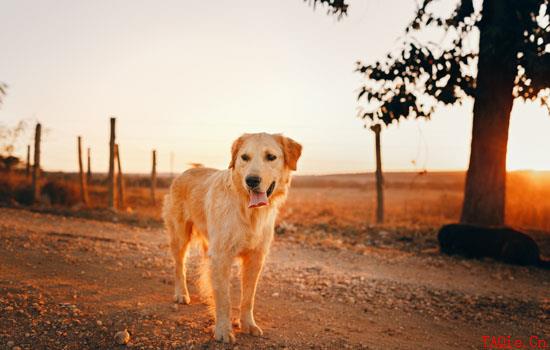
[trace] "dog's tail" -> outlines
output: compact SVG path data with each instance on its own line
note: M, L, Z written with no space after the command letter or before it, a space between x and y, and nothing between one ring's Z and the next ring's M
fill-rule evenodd
M170 193L169 193L165 195L163 199L163 203L162 208L161 215L165 223L166 223L168 218L169 218L169 213L171 209L172 205L171 197Z
M210 266L210 260L205 249L203 248L202 258L198 267L199 275L197 280L198 282L198 287L201 299L201 301L207 305L209 310L212 315L214 315L215 308L213 295L213 291L211 283Z

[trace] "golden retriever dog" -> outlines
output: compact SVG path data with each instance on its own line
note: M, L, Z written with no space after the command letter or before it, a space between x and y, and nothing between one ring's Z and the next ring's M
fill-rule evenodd
M235 342L230 316L230 283L231 267L236 258L242 262L240 325L242 332L258 336L263 332L255 322L253 311L257 283L274 234L275 220L279 209L286 198L291 179L291 171L295 170L303 147L295 141L279 134L258 133L241 135L232 145L230 167L225 170L202 168L189 169L173 181L169 194L165 197L163 215L175 264L175 302L186 304L190 302L186 279L185 256L191 239L199 239L206 253L207 279L214 300L215 316L214 336L217 341Z

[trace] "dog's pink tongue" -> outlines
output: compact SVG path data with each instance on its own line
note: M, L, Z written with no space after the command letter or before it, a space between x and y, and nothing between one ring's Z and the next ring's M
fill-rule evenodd
M263 206L268 205L268 200L267 196L265 192L259 192L249 191L249 198L250 196L249 204L249 208L254 208Z

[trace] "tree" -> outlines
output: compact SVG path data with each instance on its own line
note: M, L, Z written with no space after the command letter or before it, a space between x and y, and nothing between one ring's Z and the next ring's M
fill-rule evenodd
M20 160L18 157L12 156L4 156L0 155L0 169L2 169L9 173L10 173L13 168L19 164Z
M9 172L16 166L20 163L20 159L13 155L18 143L25 131L27 126L26 122L22 120L12 127L10 127L0 124L0 168L8 172Z
M357 63L357 71L364 76L365 82L358 92L358 99L366 103L358 115L366 121L381 121L387 125L408 118L430 118L438 106L460 104L469 99L474 99L471 153L466 180L461 222L491 226L503 225L505 217L506 156L510 115L514 99L537 100L550 110L550 5L548 0L483 0L479 9L469 0L453 1L456 7L450 16L438 16L434 0L421 0L413 20L405 29L405 37L399 50L389 54L384 61L371 64ZM313 3L320 2L340 18L347 13L348 6L344 1L318 0ZM441 45L426 40L419 40L417 36L430 36L442 32ZM479 44L471 48L468 44L479 34Z

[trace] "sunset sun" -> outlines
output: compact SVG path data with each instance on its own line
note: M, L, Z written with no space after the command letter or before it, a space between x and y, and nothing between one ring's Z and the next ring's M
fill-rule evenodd
M507 170L511 171L518 170L550 170L550 139L548 131L550 128L550 117L547 109L541 108L539 104L530 103L526 104L520 102L516 103L511 117L507 159Z

